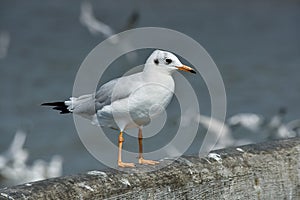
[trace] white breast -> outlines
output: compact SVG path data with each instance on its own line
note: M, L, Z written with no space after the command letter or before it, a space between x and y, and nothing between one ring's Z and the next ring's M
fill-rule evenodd
M164 81L156 81L149 80L145 81L133 90L128 98L123 99L113 102L110 106L106 106L101 112L110 112L114 120L120 129L130 128L147 125L150 121L152 117L154 117L163 111L167 106L171 100L173 95L175 85L172 77L168 76L167 78L163 79Z

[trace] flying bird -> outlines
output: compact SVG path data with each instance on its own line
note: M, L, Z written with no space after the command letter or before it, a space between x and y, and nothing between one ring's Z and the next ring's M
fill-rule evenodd
M156 161L144 159L142 141L143 137L142 130L143 126L149 124L151 120L165 109L171 100L175 89L175 83L172 77L172 72L179 70L194 73L196 73L194 69L182 64L178 58L173 54L169 52L160 50L155 50L146 61L143 71L131 75L118 78L110 81L101 86L95 93L85 95L78 97L72 97L68 100L59 102L43 103L42 106L53 106L53 109L59 110L61 114L72 113L79 115L90 120L93 124L119 130L120 132L118 139L119 143L118 162L118 167L134 167L134 163L126 163L122 161L122 147L124 140L123 133L126 129L133 128L138 128L139 155L138 160L139 164L148 164L153 165L159 163Z
M109 37L115 34L117 31L115 30L109 25L96 18L94 12L93 13L93 8L91 3L87 1L84 1L81 5L81 10L79 20L82 25L86 27L91 34L96 35L100 35L100 34L108 38ZM131 14L126 21L126 24L119 31L123 31L131 29L135 27L139 19L139 13L135 9Z

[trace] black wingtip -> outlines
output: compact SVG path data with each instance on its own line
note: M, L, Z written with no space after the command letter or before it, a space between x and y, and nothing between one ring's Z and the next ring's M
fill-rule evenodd
M41 106L53 106L53 108L52 109L60 111L60 114L64 114L71 113L68 108L68 106L66 106L64 102L51 102L47 103L42 103Z
M196 74L196 71L192 69L193 70L190 70L191 73Z
M45 103L42 103L41 106L65 106L65 103L63 102L49 102Z

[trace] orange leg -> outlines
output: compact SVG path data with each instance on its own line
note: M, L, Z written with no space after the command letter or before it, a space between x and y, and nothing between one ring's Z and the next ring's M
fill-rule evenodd
M143 147L142 142L143 138L142 134L142 130L143 129L139 128L138 138L139 146L139 154L138 158L139 164L145 164L154 165L160 163L157 161L149 160L145 160L143 157Z
M118 166L121 167L133 167L135 166L134 163L126 163L122 162L122 145L124 141L123 134L123 132L120 132L119 137L119 144L118 159Z

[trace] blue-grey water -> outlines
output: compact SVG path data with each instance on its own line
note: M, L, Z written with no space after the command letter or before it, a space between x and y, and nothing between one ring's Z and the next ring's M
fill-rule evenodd
M288 107L287 121L293 119L300 118L299 106L300 78L300 1L295 0L281 1L277 0L259 1L199 1L195 0L185 1L107 1L92 1L96 17L117 30L121 30L130 14L134 11L138 11L140 17L136 27L155 26L173 29L186 34L198 41L208 52L216 63L222 75L226 88L228 104L228 116L243 112L249 112L258 113L268 117L276 113L280 106ZM2 0L0 4L0 31L5 30L10 33L11 41L6 57L0 60L0 112L1 116L0 125L0 152L4 151L11 141L17 129L24 129L28 134L25 146L29 151L31 161L40 158L47 160L55 153L64 156L64 174L70 174L104 167L86 151L79 138L75 129L72 115L60 115L56 112L39 106L43 102L67 99L71 95L75 76L78 69L83 60L90 51L105 38L101 36L93 36L79 22L80 7L81 1L62 1L56 0L46 1L30 0L26 1ZM200 109L203 114L209 115L210 109L209 97L203 81L188 77L201 97ZM125 67L119 70L112 70L106 73L107 80L121 75L131 67L128 63L124 63ZM148 51L140 51L135 65L141 64L146 58ZM173 130L178 116L174 115L169 120L167 129ZM157 143L145 142L148 149L155 149ZM167 141L166 137L161 137L161 142ZM127 144L134 141L130 138ZM114 160L117 155L111 155Z

